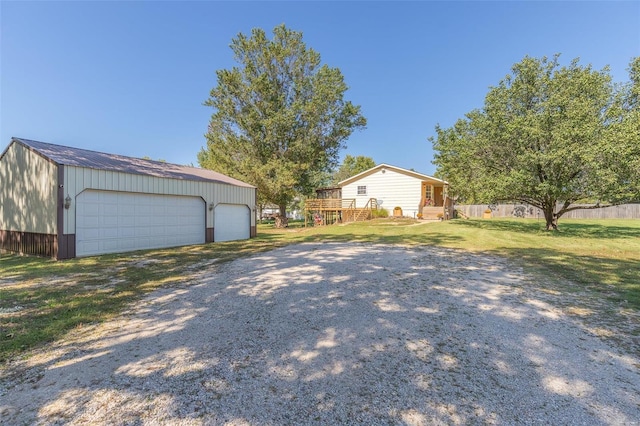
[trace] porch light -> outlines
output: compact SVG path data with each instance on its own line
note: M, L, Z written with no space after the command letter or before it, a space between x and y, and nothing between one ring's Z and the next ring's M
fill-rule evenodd
M209 211L211 211L215 208L214 207L213 203L209 203L208 208Z
M64 208L68 210L70 207L71 203L71 199L69 195L67 195L64 201Z

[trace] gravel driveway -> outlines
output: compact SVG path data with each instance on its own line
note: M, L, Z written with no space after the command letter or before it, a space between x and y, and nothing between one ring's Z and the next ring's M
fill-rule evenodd
M296 244L218 266L213 264L197 272L189 284L154 292L118 320L74 332L70 337L27 360L11 365L0 386L0 423L5 424L193 424L266 425L297 424L555 424L637 424L640 420L640 360L637 352L595 336L583 321L552 302L560 297L539 290L534 278L500 258L429 247L412 248L352 243Z

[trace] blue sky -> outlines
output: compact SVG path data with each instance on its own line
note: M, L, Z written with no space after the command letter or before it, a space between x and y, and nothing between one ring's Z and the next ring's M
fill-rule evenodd
M345 97L361 107L368 120L367 129L352 134L342 154L371 156L377 162L434 174L432 145L428 140L437 124L448 127L472 109L481 107L489 86L496 85L524 55L539 57L560 53L563 64L576 57L598 70L609 64L614 81L628 81L627 67L631 58L640 55L640 1L613 2L273 2L22 2L0 1L0 151L14 136L137 157L147 156L181 164L197 164L196 154L205 143L204 135L212 110L201 105L216 84L215 71L235 65L229 45L234 36L260 26L268 32L281 23L304 34L305 43L320 53L325 64L340 68L350 88Z

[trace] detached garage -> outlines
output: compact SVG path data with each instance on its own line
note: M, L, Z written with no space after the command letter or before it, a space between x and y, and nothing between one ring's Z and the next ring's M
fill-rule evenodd
M23 139L14 138L0 157L0 249L61 259L145 249L170 247L250 238L256 235L255 213L256 187L213 171L68 147Z

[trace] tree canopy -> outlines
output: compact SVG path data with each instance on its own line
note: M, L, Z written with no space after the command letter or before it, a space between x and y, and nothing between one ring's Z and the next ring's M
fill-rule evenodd
M608 68L597 71L574 60L568 66L561 66L557 55L550 59L526 57L512 68L511 73L489 90L482 109L472 111L449 128L436 127L437 138L429 138L434 145L437 175L450 183L450 194L468 202L491 203L502 201L517 201L540 208L545 216L547 229L557 229L557 221L564 213L583 207L575 203L592 202L591 208L604 207L637 199L640 192L640 116L640 58L632 60L630 68L631 82L620 85L613 84Z
M343 160L342 164L339 167L334 173L332 177L332 184L337 184L342 181L376 166L376 164L373 158L365 156L352 156L347 154Z
M214 109L206 135L207 146L198 153L198 162L202 167L216 170L257 186L260 201L278 205L282 216L286 216L286 207L297 194L310 194L337 164L339 151L353 131L367 125L359 107L344 99L344 95L348 88L339 69L321 65L320 55L303 42L302 34L280 25L273 30L273 37L270 41L262 29L253 29L250 37L240 34L232 40L231 47L238 66L217 71L217 84L204 104Z

